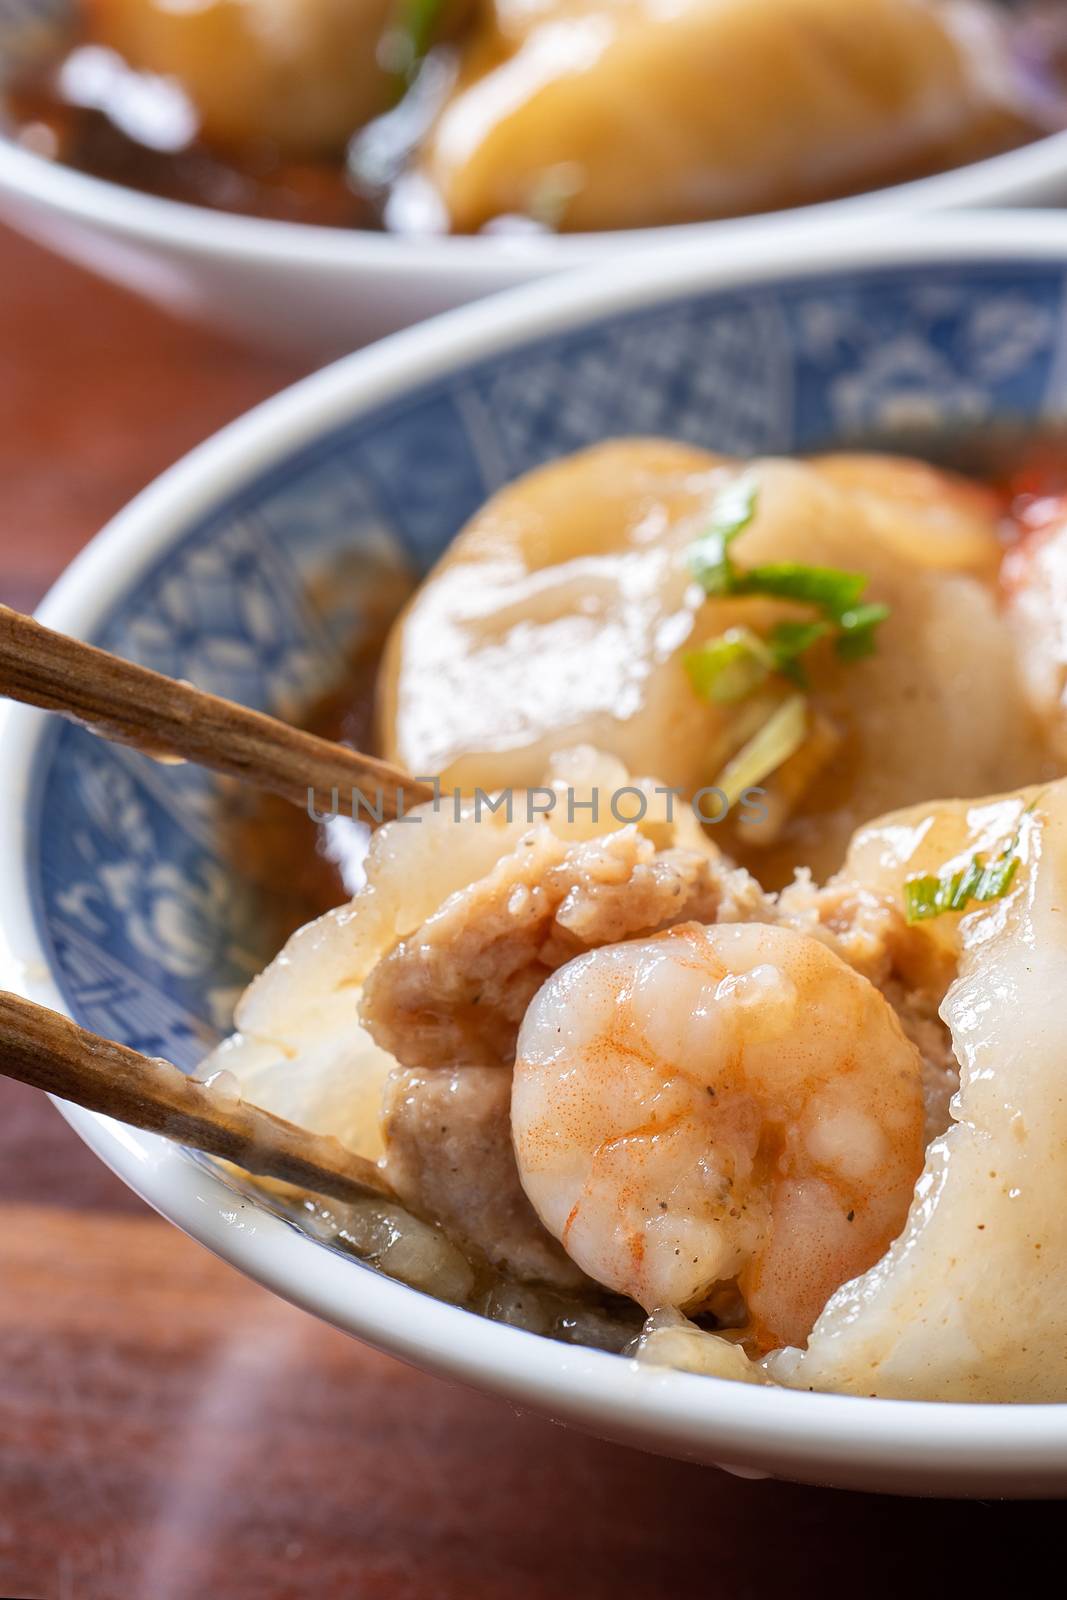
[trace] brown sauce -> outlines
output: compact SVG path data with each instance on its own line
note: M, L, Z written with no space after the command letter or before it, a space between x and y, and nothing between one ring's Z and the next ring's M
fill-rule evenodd
M245 790L227 797L220 808L221 854L234 866L247 901L247 926L255 931L256 955L266 964L298 928L348 899L356 886L343 870L328 832L303 810L274 795ZM370 749L375 659L354 661L349 676L328 694L309 706L297 722L306 730L366 751Z
M240 163L223 159L197 143L176 151L154 150L130 137L101 110L66 104L50 84L43 83L8 96L11 117L31 147L73 169L150 195L234 214L342 228L380 229L380 220L373 201L351 189L341 165L322 162L283 162L267 147L257 154L245 153Z

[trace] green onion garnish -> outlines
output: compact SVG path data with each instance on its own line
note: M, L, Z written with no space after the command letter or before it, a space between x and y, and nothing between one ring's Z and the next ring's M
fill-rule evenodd
M445 7L445 0L397 0L393 21L383 37L379 53L382 66L393 75L397 99L405 93L434 42Z
M843 661L852 662L874 654L876 646L875 630L890 616L890 608L883 603L866 603L846 611L838 619L840 632L835 643L836 652Z
M819 621L808 623L792 621L782 621L774 626L767 641L778 671L800 687L807 687L807 676L801 658L813 645L832 631L830 623Z
M700 697L721 704L733 704L746 698L763 684L777 668L777 660L765 641L748 628L740 627L730 630L685 655L683 662L693 688Z
M717 496L708 530L691 548L689 555L690 570L709 596L735 592L736 575L729 556L729 545L749 527L756 514L758 501L758 486L751 480L741 477Z
M869 580L864 573L792 562L772 563L745 570L736 569L729 552L733 541L750 526L758 511L758 485L744 476L730 485L716 499L708 532L689 549L689 568L708 596L761 596L811 605L824 619L813 623L781 622L770 633L763 652L753 647L754 634L749 629L734 629L686 657L686 667L697 693L728 704L759 688L773 669L803 687L807 681L800 657L820 639L833 632L836 654L847 663L872 655L876 646L876 629L891 615L887 604L861 601Z
M829 623L784 621L776 625L765 640L747 627L732 628L685 655L683 662L694 691L702 698L721 704L733 704L745 699L761 687L773 673L778 672L800 687L806 687L808 680L800 657L831 630Z
M733 592L740 594L756 594L813 605L834 621L856 606L866 587L867 579L863 574L837 569L793 563L777 563L754 568L737 575Z
M797 694L784 701L758 731L728 763L715 781L714 787L722 791L731 807L737 803L746 790L756 787L785 763L804 743L808 734L807 701L804 695Z
M695 692L706 700L729 705L744 700L760 689L775 672L803 690L808 686L803 657L819 641L832 635L838 658L849 663L874 653L877 629L890 614L887 605L862 601L868 582L866 574L793 562L771 563L744 570L734 567L730 546L752 523L758 511L758 485L748 477L738 478L715 499L709 529L689 550L690 571L708 596L763 596L810 606L819 614L816 621L780 620L764 639L747 627L735 627L684 656L684 665ZM727 766L715 782L733 805L746 789L757 786L799 750L808 736L808 705L803 693L786 700ZM994 881L990 867L977 883L985 891ZM933 909L916 915L937 915Z
M1000 858L985 867L980 857L976 855L968 867L950 875L920 877L907 881L904 890L907 924L933 919L949 912L963 912L971 903L989 903L1002 897L1008 892L1019 864L1018 856Z
M919 876L906 881L904 887L906 921L910 925L946 914L964 912L971 904L987 904L1003 898L1011 887L1020 864L1018 853L1022 825L1021 821L1013 839L993 861L987 864L977 853L968 865L954 872ZM1037 804L1036 800L1027 809L1023 816L1031 813Z

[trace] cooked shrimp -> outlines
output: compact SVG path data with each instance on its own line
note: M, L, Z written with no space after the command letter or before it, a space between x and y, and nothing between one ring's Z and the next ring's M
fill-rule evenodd
M408 1066L473 1065L468 1035L458 1040L456 1056L430 1059L412 1049L412 1028L397 1026L385 1031L387 990L401 1024L398 983L407 983L407 997L437 1011L451 1004L457 1025L460 999L473 1003L474 993L447 986L449 956L434 938L444 906L452 906L445 921L473 958L472 945L493 943L479 917L502 910L492 884L508 898L531 852L522 847L531 827L518 804L513 816L471 802L423 806L374 833L365 864L366 882L353 899L299 930L238 1002L235 1032L201 1066L205 1073L225 1068L237 1077L246 1099L322 1134L331 1134L372 1160L383 1154L379 1116L383 1086L400 1053ZM721 893L735 918L746 914L743 901L763 898L745 874L729 872L687 808L670 806L648 780L635 780L649 801L639 838L604 805L593 822L588 800L597 790L608 796L635 781L620 764L586 747L560 753L545 776L546 791L559 799L544 823L555 838L571 843L624 836L598 870L588 855L548 905L541 938L572 929L576 942L551 963L554 968L584 948L632 933L644 935L683 916L711 915ZM522 946L531 920L521 896L504 942L513 961L511 982L499 981L500 996L511 1000L526 959L535 964L538 956ZM369 975L405 943L414 958L425 944L425 961L398 959L376 978L378 1044L359 1024L361 991ZM633 906L613 910L612 897L636 875L633 887L647 921L633 920ZM499 1032L508 1023L502 1060L510 1064L521 1009L490 1024ZM669 911L675 887L687 909ZM538 903L550 898L533 882ZM579 802L571 816L565 795Z
M739 1294L744 1303L742 1339L753 1352L803 1343L831 1292L875 1262L903 1227L924 1155L920 1058L883 996L818 940L792 930L764 925L704 926L690 924L648 941L605 948L575 960L551 978L534 999L520 1033L512 1102L512 1128L521 1181L538 1214L584 1272L645 1306L715 1311Z

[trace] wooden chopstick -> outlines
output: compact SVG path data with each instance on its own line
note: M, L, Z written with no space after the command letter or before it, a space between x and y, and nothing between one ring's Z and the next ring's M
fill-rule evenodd
M433 789L394 765L292 727L276 719L135 664L42 626L32 618L0 605L0 695L57 713L110 740L127 745L159 759L188 761L278 795L301 807L328 805L335 789L341 810L348 810L353 789L363 796L368 813L393 818L401 809L433 798Z
M168 1062L150 1058L84 1030L60 1014L0 990L0 1073L79 1105L236 1164L255 1176L274 1178L344 1202L394 1196L375 1164L352 1152L335 1139L310 1132L243 1101L233 1100L189 1077Z

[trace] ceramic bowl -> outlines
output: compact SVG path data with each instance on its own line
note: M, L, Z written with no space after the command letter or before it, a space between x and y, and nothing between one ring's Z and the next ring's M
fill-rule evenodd
M252 705L289 715L331 681L370 609L371 584L383 558L426 568L488 493L539 462L612 435L655 432L727 452L805 451L898 431L904 425L967 427L1006 415L1039 426L1067 410L1067 220L1020 214L797 236L787 267L738 243L710 266L700 253L528 287L421 326L323 371L234 424L165 475L101 533L58 583L40 612L48 623ZM67 1107L70 1123L113 1169L162 1213L254 1278L333 1324L423 1367L616 1439L750 1474L911 1493L1029 1495L1067 1493L1067 1405L996 1407L904 1403L762 1389L639 1366L625 1358L559 1344L434 1301L307 1237L165 1141ZM233 1002L259 955L240 878L218 852L216 782L191 769L163 767L26 708L10 708L0 739L0 857L6 865L0 908L0 981L102 1033L190 1068L228 1025ZM350 580L328 581L343 558Z
M1010 153L912 183L771 217L592 235L411 238L242 217L156 198L54 164L4 138L0 111L0 216L36 240L186 317L203 320L247 341L315 361L346 352L366 341L503 288L590 262L605 270L641 251L703 245L710 258L735 237L765 239L764 249L787 252L794 222L993 206L1055 206L1067 200L1067 132L1057 133ZM39 39L62 20L71 0L0 0L0 86L13 59L40 48Z

